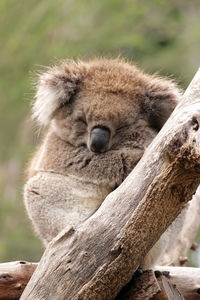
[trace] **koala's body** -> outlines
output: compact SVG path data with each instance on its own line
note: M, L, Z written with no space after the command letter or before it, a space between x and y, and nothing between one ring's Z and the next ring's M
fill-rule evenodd
M49 242L64 228L78 225L93 214L98 208L109 193L119 186L135 166L142 156L145 150L172 112L178 101L180 92L173 82L145 74L133 65L128 64L118 60L105 60L101 59L88 62L79 62L67 61L58 66L50 68L40 76L35 102L33 106L33 114L42 126L46 126L47 130L42 142L30 165L28 182L25 187L25 203L29 216L33 223L36 231L45 244ZM182 213L162 236L148 254L143 263L144 269L152 266L166 249L182 223L184 213Z

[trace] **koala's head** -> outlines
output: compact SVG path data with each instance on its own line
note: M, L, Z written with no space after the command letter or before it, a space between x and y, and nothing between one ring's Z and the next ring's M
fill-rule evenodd
M76 147L83 145L87 146L89 150L99 154L112 148L116 149L119 145L134 139L138 132L147 126L152 128L155 132L160 130L178 102L179 91L173 82L163 79L145 74L133 65L117 60L95 60L90 62L81 62L67 61L58 66L50 68L45 73L40 76L36 97L33 107L33 114L42 126L48 126L62 139Z

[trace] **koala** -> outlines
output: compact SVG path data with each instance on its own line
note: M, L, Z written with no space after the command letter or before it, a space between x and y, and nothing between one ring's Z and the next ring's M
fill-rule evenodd
M180 91L172 81L154 76L145 74L134 65L118 60L95 59L88 62L66 60L59 65L48 68L46 72L40 75L35 100L33 104L33 117L46 129L42 142L32 160L28 172L28 180L25 186L24 197L26 209L36 231L46 246L62 229L76 226L88 218L97 210L108 194L121 184L136 165L142 156L145 150L161 128L179 101ZM182 213L167 230L146 256L142 265L143 268L150 268L155 264L171 242L172 238L180 228L183 220Z

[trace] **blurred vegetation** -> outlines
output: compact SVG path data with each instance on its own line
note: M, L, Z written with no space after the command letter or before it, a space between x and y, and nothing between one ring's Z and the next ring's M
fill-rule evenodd
M158 72L163 75L172 76L185 88L193 76L199 65L200 41L200 0L156 0L152 1L138 0L103 0L99 1L85 0L53 0L43 1L31 0L27 1L17 0L0 0L0 101L0 134L1 138L0 159L0 262L21 259L26 259L32 261L39 259L43 250L39 240L34 236L23 205L23 196L24 170L27 162L38 142L36 131L29 120L30 103L34 92L32 81L35 72L43 65L49 65L61 58L89 58L95 56L115 57L121 55L129 60L134 61L147 72Z

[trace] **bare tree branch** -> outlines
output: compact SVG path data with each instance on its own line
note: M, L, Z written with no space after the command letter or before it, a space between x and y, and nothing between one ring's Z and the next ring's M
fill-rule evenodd
M158 266L155 268L161 272L167 273L165 271L169 272L168 278L171 283L177 287L179 291L183 294L185 300L198 300L200 297L200 268L180 267Z
M168 280L170 285L176 286L178 291L183 295L185 300L194 300L199 299L200 287L200 269L196 268L182 267L178 267L156 266L156 278L152 270L144 271L144 273L138 277L136 274L129 283L117 296L116 300L145 300L149 299L154 300L167 299L162 296L167 293L162 282ZM0 264L0 300L19 300L21 295L31 276L35 270L38 264L20 261ZM168 277L165 280L163 276ZM177 292L175 288L173 292Z
M4 263L0 264L0 300L8 300L19 299L23 291L31 277L36 268L37 264L23 261L18 261L14 262Z
M199 187L196 192L191 202L187 211L185 221L182 229L175 242L171 248L165 255L160 264L163 265L181 266L185 264L187 262L188 258L188 253L190 249L191 249L193 245L198 231L200 227L200 187Z

